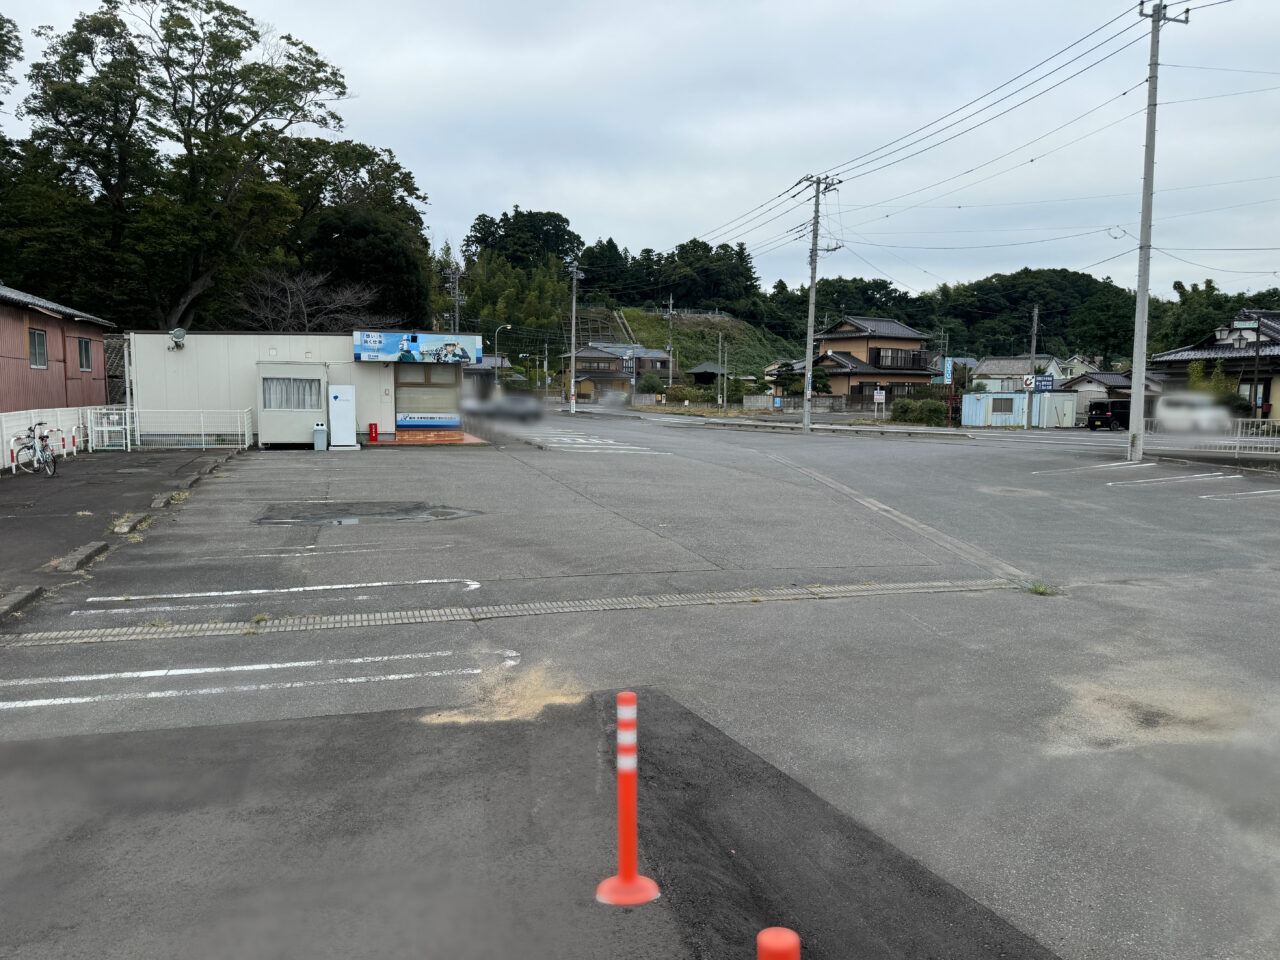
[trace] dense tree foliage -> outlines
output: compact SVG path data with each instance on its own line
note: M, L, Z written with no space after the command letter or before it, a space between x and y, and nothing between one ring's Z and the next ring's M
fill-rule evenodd
M340 284L365 283L376 291L372 310L397 313L414 326L428 321L429 258L417 204L425 198L388 150L299 136L303 130L341 128L333 104L347 94L342 73L296 37L270 35L243 11L220 0L106 0L59 35L43 27L44 55L27 70L31 91L22 105L33 129L26 140L6 144L0 177L0 274L9 284L75 303L129 326L238 325L239 295L265 271L324 273ZM0 38L0 74L4 70L11 40Z

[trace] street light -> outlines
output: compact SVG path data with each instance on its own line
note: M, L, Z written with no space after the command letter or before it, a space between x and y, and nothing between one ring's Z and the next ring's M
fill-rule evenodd
M501 359L501 355L498 350L498 333L504 329L508 330L512 329L512 324L505 324L496 328L494 332L495 388L499 385L499 375Z

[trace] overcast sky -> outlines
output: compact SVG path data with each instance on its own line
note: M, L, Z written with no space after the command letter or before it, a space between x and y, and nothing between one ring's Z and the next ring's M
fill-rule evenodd
M802 176L842 166L981 96L1118 16L1114 23L1053 62L942 123L952 123L1122 30L1127 32L1027 90L929 140L846 172L843 184L824 199L824 246L844 245L820 260L820 276L886 276L915 291L1030 266L1078 268L1135 287L1149 25L1125 0L1077 0L1071 3L932 0L749 0L632 4L589 2L441 4L390 0L247 0L239 4L258 20L307 41L344 71L354 98L340 107L350 138L393 149L430 197L427 219L433 241L458 244L477 214L521 208L561 211L587 243L608 235L631 250L668 249L692 236L749 244L764 284L808 282L807 236L778 247L812 209L790 203L716 233L715 229L784 192ZM1152 292L1169 297L1172 281L1214 279L1227 290L1280 286L1280 252L1237 249L1275 246L1280 197L1280 90L1216 97L1280 85L1274 50L1280 31L1280 4L1270 0L1228 0L1162 32L1155 243ZM29 30L42 22L64 30L90 3L71 0L5 0L5 12L22 27L29 60L41 47ZM920 156L909 156L1068 77L1132 40L1132 45L1037 99Z

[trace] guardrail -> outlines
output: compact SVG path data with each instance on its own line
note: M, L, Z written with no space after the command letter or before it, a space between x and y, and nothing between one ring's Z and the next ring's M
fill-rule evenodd
M1207 451L1235 456L1263 457L1280 457L1280 421L1261 419L1248 419L1234 420L1228 429L1214 431L1170 430L1167 423L1153 419L1145 419L1144 423L1146 433L1153 438L1163 440L1168 439L1182 449L1198 451Z

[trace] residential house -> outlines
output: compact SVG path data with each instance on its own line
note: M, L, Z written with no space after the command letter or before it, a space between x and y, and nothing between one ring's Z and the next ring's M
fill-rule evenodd
M1059 361L1059 365L1063 379L1070 379L1086 373L1097 372L1102 368L1102 357L1096 357L1091 360L1079 354L1076 354L1064 361Z
M20 410L100 405L107 401L103 332L114 327L111 322L0 284L0 412Z
M1130 372L1092 371L1069 379L1057 385L1057 390L1075 392L1077 396L1076 411L1076 421L1082 423L1087 415L1089 404L1096 400L1131 399L1132 379ZM1158 371L1150 371L1146 377L1145 408L1149 416L1155 399L1165 388L1166 376Z
M780 358L763 367L765 385L771 388L777 387L778 371L786 366L795 372L803 369L804 360L796 360ZM778 396L781 392L780 388L772 391Z
M846 316L815 335L819 353L814 363L829 371L831 394L871 402L876 390L885 390L887 401L913 394L942 371L931 364L923 346L926 335L892 319ZM775 384L774 395L781 395L781 388Z
M1017 392L1027 389L1023 379L1033 372L1030 354L983 358L973 370L971 382L987 392ZM1043 375L1052 375L1056 382L1063 378L1063 371L1058 360L1051 354L1036 354L1034 368L1043 371Z
M1150 361L1153 367L1165 371L1171 382L1185 383L1188 376L1187 367L1194 362L1203 362L1206 375L1211 374L1220 360L1228 377L1238 382L1238 389L1243 397L1252 398L1259 417L1278 420L1272 397L1280 387L1280 311L1247 309L1241 311L1230 324L1224 324L1196 343L1154 355Z
M577 350L575 363L576 394L579 399L587 400L621 399L633 395L637 380L648 373L653 373L665 381L672 373L671 358L665 351L636 344L594 342ZM571 354L566 352L560 355L567 375L569 370Z

